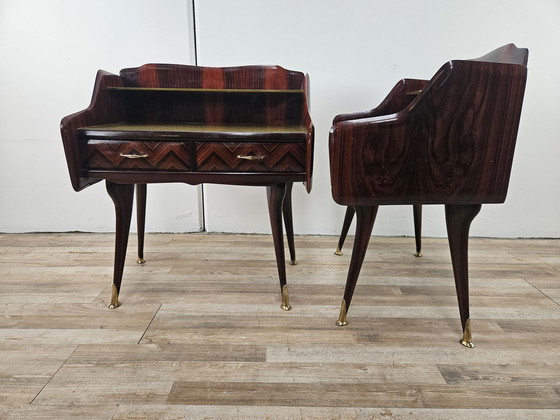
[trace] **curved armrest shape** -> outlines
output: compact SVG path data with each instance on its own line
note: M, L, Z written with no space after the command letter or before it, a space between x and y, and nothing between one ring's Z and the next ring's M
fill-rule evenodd
M123 121L125 120L125 113L123 105L113 96L107 90L108 87L118 87L122 86L122 82L119 76L100 70L99 69L96 78L91 103L85 110L72 114L63 118L60 125L61 133L67 162L72 185L75 191L79 191L99 181L99 179L84 178L81 171L81 159L78 144L79 140L76 135L77 129L81 127Z
M343 205L418 204L466 204L499 203L505 200L510 174L526 79L527 66L516 64L459 60L446 63L423 89L416 99L401 111L388 115L348 120L338 120L332 127L329 139L332 193L335 201Z
M405 178L412 168L407 166L407 144L404 140L409 120L407 112L382 116L352 120L344 120L337 123L331 128L329 139L331 179L333 199L340 205L361 205L378 204L379 197L384 196L389 200L394 191L400 189L397 184L404 182Z
M335 116L332 124L346 120L366 118L396 113L403 110L406 107L417 97L427 84L428 80L408 79L403 79L396 83L396 84L379 106L369 111L343 114Z

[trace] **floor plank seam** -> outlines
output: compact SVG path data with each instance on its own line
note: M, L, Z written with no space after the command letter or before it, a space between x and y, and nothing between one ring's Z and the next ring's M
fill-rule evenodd
M56 371L48 380L38 393L34 396L32 400L30 401L29 406L34 405L35 400L39 397L39 396L51 382L54 378L71 358L79 347L79 345L76 345L74 349L71 353L61 364Z
M533 288L548 299L552 301L555 305L560 307L560 301L557 301L553 296L549 296L544 290L541 290L541 288L537 287L529 280L525 279L526 282L531 285L532 289Z
M145 336L148 330L154 321L157 315L161 309L163 305L164 304L160 303L159 307L158 307L150 321L144 331L142 335L138 341L137 344L141 344L141 343Z

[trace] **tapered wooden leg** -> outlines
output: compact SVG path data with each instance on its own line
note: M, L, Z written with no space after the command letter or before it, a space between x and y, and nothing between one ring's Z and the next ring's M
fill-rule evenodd
M457 295L461 321L463 332L463 337L460 341L463 345L470 348L474 347L471 331L470 324L469 293L468 264L468 248L469 232L472 221L479 212L481 208L480 204L472 205L446 205L445 209L448 237L455 281Z
M413 205L413 216L414 222L415 240L416 250L415 257L421 257L422 255L421 251L422 233L422 205Z
M283 208L283 203L286 191L286 183L267 186L267 194L269 213L278 271L282 296L282 301L281 308L286 311L290 310L288 291L286 277L286 271L285 256L283 238L282 216Z
M145 222L146 210L147 188L147 184L136 184L136 200L137 220L138 254L137 264L145 264L144 253Z
M293 223L292 210L292 191L293 183L289 182L290 183L286 183L286 190L282 209L283 213L284 223L290 256L290 265L297 265L297 261L296 257L294 237Z
M116 184L107 180L106 187L109 195L114 202L116 215L116 229L115 250L114 267L113 282L111 302L109 308L113 309L121 305L118 300L123 273L129 234L131 221L134 192L134 184Z
M346 315L351 302L352 298L367 249L378 209L378 206L356 206L355 210L357 218L355 238L352 253L343 300L341 306L339 318L336 323L339 326L347 325Z
M355 210L353 206L348 206L346 212L342 228L337 247L334 253L339 256L343 255L342 248L344 243L351 224L355 213Z

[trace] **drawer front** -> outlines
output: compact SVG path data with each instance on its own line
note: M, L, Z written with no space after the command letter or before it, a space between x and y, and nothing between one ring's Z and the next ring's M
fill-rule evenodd
M89 140L86 145L83 157L84 167L91 170L107 170L184 171L191 171L191 154L187 143L175 142L133 141L103 140Z
M305 171L305 143L248 143L226 142L222 143L198 142L196 145L198 170L204 172L278 172L285 173Z

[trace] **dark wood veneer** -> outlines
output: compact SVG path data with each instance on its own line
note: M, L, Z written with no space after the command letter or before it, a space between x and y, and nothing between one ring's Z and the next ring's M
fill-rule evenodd
M147 64L141 67L122 69L119 75L98 71L91 103L87 109L63 118L61 125L61 133L73 188L78 191L101 180L106 180L108 192L116 207L116 243L112 306L117 307L130 224L135 183L138 207L139 260L143 262L143 243L147 183L182 182L191 184L208 183L266 186L280 281L283 293L283 307L287 308L285 263L283 258L282 221L286 224L291 260L295 262L291 206L291 191L293 182L303 182L310 192L312 175L314 130L308 111L308 77L302 73L284 69L278 66L251 66L216 68L169 64Z
M448 234L463 330L463 344L473 346L470 334L467 253L470 224L484 203L502 203L506 197L526 82L528 51L509 44L475 60L453 60L445 63L430 81L405 79L397 84L380 106L370 111L339 115L334 118L329 140L332 195L337 204L354 207L357 217L356 234L339 323L346 324L346 315L359 274L379 205L394 204L414 205L417 242L419 247L420 206L424 204L445 204ZM339 245L343 242L354 210L348 210Z
M463 60L455 60L444 64L435 76L408 106L394 113L357 119L335 120L332 137L336 139L336 146L331 149L332 185L333 197L338 203L347 205L412 204L466 204L474 202L500 203L505 200L520 116L527 70L525 65Z

